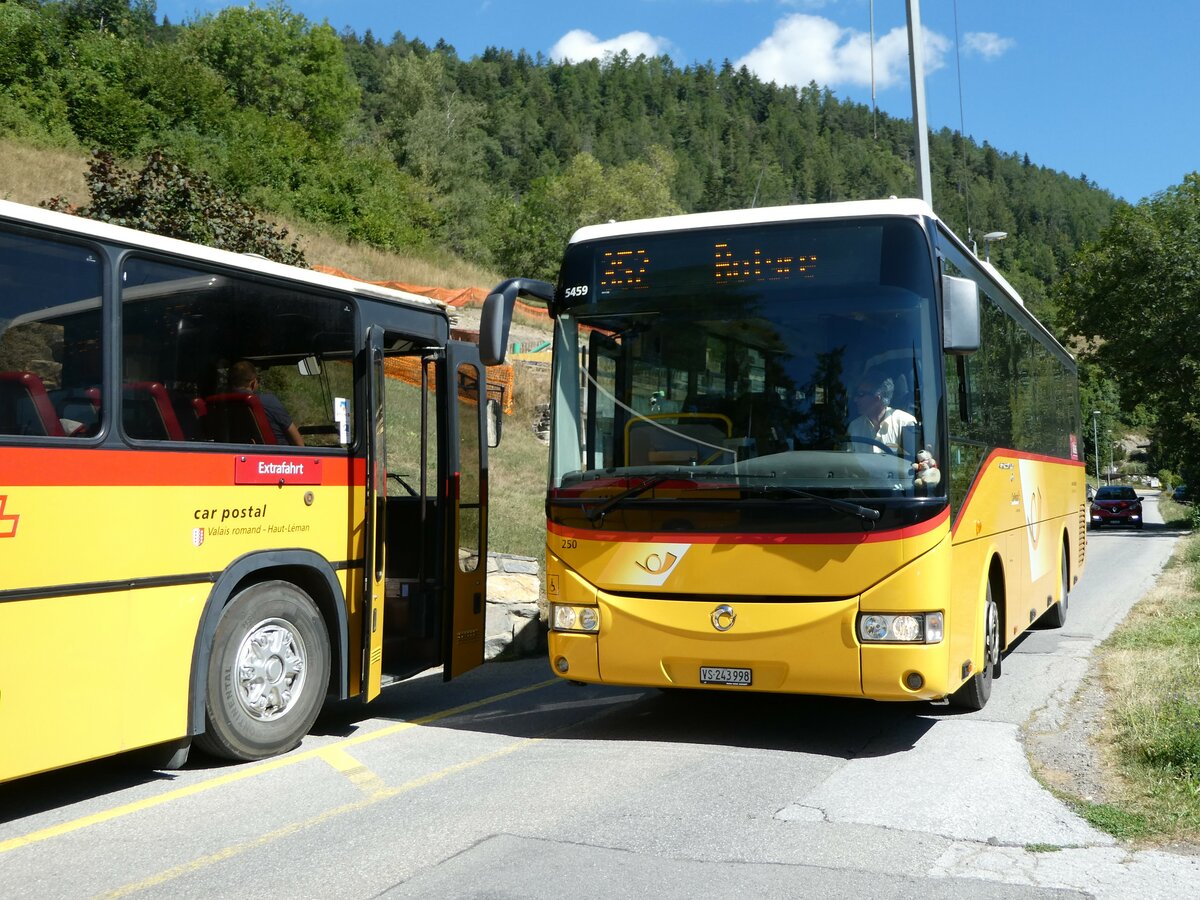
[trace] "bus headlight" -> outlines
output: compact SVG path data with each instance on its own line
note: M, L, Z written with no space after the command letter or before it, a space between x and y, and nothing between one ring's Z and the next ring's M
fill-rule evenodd
M944 621L942 612L898 614L862 614L859 619L859 635L862 642L917 643L935 644L942 641L944 632Z
M599 618L598 609L593 606L575 606L556 604L552 604L551 611L551 626L554 631L562 631L592 633L597 633L599 629Z

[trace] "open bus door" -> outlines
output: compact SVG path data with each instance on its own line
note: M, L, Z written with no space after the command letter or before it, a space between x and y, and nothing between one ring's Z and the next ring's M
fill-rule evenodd
M448 680L482 664L484 651L487 548L486 374L475 345L452 341L447 346L446 389L439 388L439 396L445 398L449 464L444 488L448 513L446 517L448 551L445 557L447 594L443 632L444 679Z
M380 326L369 326L366 337L368 434L364 534L363 632L362 698L369 701L379 695L382 683L385 591L386 501L387 470L384 371L384 332Z

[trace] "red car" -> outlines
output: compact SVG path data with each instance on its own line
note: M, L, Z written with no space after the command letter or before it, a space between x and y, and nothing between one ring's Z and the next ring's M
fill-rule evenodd
M1107 525L1122 525L1139 529L1143 528L1142 502L1132 487L1124 486L1102 486L1096 490L1091 506L1090 523L1093 528Z

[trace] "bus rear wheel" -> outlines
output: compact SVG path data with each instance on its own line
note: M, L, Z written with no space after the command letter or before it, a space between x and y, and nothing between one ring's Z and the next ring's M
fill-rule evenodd
M1053 628L1060 628L1065 625L1067 618L1069 598L1069 575L1067 551L1064 546L1061 562L1060 582L1060 599L1048 609L1044 615L1046 625Z
M987 588L983 620L983 658L981 668L967 680L950 698L951 704L958 707L975 710L983 709L990 697L994 676L999 672L1000 652L1000 633L998 609L993 597L991 583Z
M293 749L310 729L326 695L330 665L329 639L320 612L310 597L294 585L280 580L255 584L236 595L222 613L215 633L206 680L206 731L195 738L198 747L215 756L242 761L261 759Z

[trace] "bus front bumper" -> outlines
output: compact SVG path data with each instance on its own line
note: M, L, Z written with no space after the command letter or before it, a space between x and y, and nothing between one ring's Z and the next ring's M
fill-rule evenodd
M555 673L568 680L635 686L701 688L796 693L894 700L931 700L943 698L958 685L949 683L947 644L865 644L856 635L859 598L788 603L716 602L609 595L598 593L599 628L595 633L549 632L549 659Z

